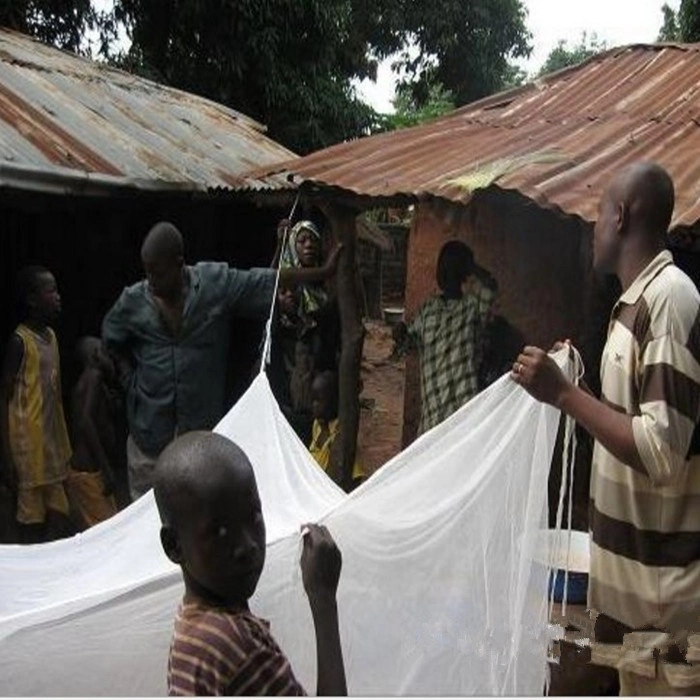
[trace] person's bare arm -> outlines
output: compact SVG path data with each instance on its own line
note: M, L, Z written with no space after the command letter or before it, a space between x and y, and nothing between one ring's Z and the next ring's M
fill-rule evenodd
M348 695L339 629L336 595L342 563L342 556L326 526L306 525L307 532L303 538L303 550L301 560L303 584L309 600L315 628L317 655L317 696L339 696Z
M596 398L588 391L575 385L567 379L554 360L542 349L527 345L515 361L510 377L525 389L537 400L553 405L572 417L620 461L636 470L646 473L635 442L632 425L632 417L617 411Z
M290 226L290 221L287 219L281 219L277 226L277 243L275 252L270 267L275 268L275 269L279 266L283 245Z
M16 489L17 475L9 439L9 403L12 399L17 375L21 366L24 355L24 346L22 341L17 335L13 334L8 344L5 357L0 384L0 435L2 442L4 472L0 475L5 482L12 490Z
M489 271L475 263L472 274L480 283L492 291L496 291L498 287L496 280Z
M282 268L279 274L280 284L283 286L295 286L322 281L334 275L337 267L338 258L343 248L342 244L336 244L330 252L326 261L323 266L314 268Z
M93 370L85 377L85 391L79 415L78 431L103 474L106 495L112 492L114 477L107 453L101 439L99 429L95 419L99 411L99 401L103 400L101 379L97 371Z
M102 338L105 348L114 362L117 377L124 391L126 391L134 371L133 358L129 349L133 336L127 320L129 315L124 303L122 295L104 317L102 325Z
M115 349L109 353L112 359L115 367L117 379L123 392L127 392L131 379L134 374L134 367L130 358L125 354Z

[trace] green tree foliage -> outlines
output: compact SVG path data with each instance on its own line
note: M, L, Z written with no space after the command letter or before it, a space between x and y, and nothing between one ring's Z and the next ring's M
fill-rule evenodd
M393 130L413 126L430 121L442 115L455 109L454 96L440 84L435 84L430 87L428 100L423 104L417 104L410 89L403 87L399 88L392 102L395 112L384 116L379 130Z
M676 13L668 4L664 3L662 7L663 19L663 23L658 36L657 41L662 42L673 42L680 41L680 30L678 24L678 18Z
M0 25L32 36L46 43L77 52L81 52L82 40L87 30L95 27L98 16L91 4L90 0L0 0Z
M590 36L585 32L583 32L579 43L573 46L569 46L567 42L560 40L555 48L551 51L538 73L541 76L581 62L593 55L607 48L606 43L598 39L594 32Z
M657 41L676 42L700 42L700 0L682 0L677 13L666 2L662 7L664 20Z
M681 0L678 16L679 18L680 40L684 42L695 42L700 41L700 0Z
M205 95L239 109L267 124L271 136L301 153L379 129L386 123L358 98L352 86L353 79L374 78L378 61L398 52L396 65L406 76L401 89L409 92L417 109L433 109L434 86L443 85L459 105L503 87L509 68L508 57L526 55L529 49L524 10L521 0L442 0L436 4L418 0L200 0L117 0L117 18L127 24L133 43L128 55L119 57L121 64L173 85Z
M521 0L443 0L439 2L426 2L422 0L397 0L391 4L397 14L394 19L399 31L400 47L404 51L397 64L407 75L401 87L411 91L416 104L423 105L429 101L432 86L441 85L452 93L456 105L460 106L511 85L515 74L508 59L527 56L531 53L530 35L525 25L526 11Z
M528 82L529 77L527 72L515 64L509 63L504 72L502 79L502 89L508 89L521 86Z
M117 0L115 17L126 24L132 43L128 53L115 57L119 65L177 87L203 95L228 105L265 123L270 136L301 154L369 131L376 121L376 114L356 96L350 78L376 77L376 59L370 58L370 48L363 24L356 24L352 4L346 0Z

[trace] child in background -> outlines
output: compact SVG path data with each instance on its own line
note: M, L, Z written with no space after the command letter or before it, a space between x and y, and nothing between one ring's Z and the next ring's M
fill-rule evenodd
M18 325L10 339L6 353L0 390L0 427L2 431L4 479L17 496L16 513L20 540L26 544L55 539L72 534L69 518L69 505L64 487L71 455L71 450L62 403L60 360L56 336L52 328L61 313L61 302L55 278L49 270L38 265L21 269L17 281L17 293L22 306L23 322Z
M338 394L337 375L331 371L324 371L315 376L311 385L312 407L314 422L312 428L312 440L308 449L321 468L328 472L331 460L331 450L339 432L338 408ZM352 488L358 486L365 478L364 470L356 457L352 473Z
M83 337L77 342L77 353L82 371L72 395L72 441L74 449L73 463L66 484L68 496L83 527L90 527L116 514L117 508L114 496L114 475L109 457L114 454L116 439L114 423L115 411L114 401L108 387L115 374L114 365L97 337Z
M265 526L254 473L245 453L235 444L219 434L197 431L180 436L163 451L156 464L154 490L162 525L161 540L166 555L182 569L186 593L177 614L168 663L169 695L304 695L287 659L269 632L269 624L252 613L247 602L256 589L266 555ZM304 537L301 564L303 582L310 604L316 632L318 695L347 695L338 624L336 593L341 567L341 555L326 527L311 525Z
M299 414L307 414L311 418L311 406L312 402L311 393L311 386L314 374L314 359L310 346L302 341L298 341L295 346L294 363L290 378L290 393L293 410Z

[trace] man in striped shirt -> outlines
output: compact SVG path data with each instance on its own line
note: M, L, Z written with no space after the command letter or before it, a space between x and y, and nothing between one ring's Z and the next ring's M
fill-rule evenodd
M156 465L155 497L162 522L161 539L167 557L181 566L186 592L177 614L168 663L168 687L170 695L305 695L285 656L270 633L269 624L249 611L248 601L255 591L265 558L265 526L253 470L245 454L233 442L215 433L193 432L180 437L164 450ZM310 525L304 539L301 564L304 587L309 598L316 633L318 677L317 695L347 695L335 597L341 568L341 555L326 528Z
M613 646L594 647L593 661L609 659L620 670L621 694L700 694L700 667L682 663L683 651L700 631L700 451L698 443L700 415L700 294L691 280L673 264L672 254L664 248L674 204L673 184L667 173L656 164L638 163L620 173L603 194L594 231L593 260L596 270L617 275L624 291L612 311L607 340L601 362L601 401L569 382L543 350L526 346L514 365L512 377L538 399L557 406L584 426L595 438L590 493L591 558L588 607L599 613L596 623L596 640Z

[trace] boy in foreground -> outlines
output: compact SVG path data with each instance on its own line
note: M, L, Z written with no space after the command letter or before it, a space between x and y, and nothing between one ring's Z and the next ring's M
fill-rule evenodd
M182 569L186 593L177 615L168 664L169 695L301 695L305 692L293 674L289 662L269 632L269 624L252 613L247 605L261 575L266 553L265 527L255 477L248 458L237 445L220 435L198 431L183 435L168 446L158 458L155 473L155 496L162 523L161 542L168 557ZM301 565L304 587L309 599L316 633L318 678L317 695L347 695L339 633L336 594L341 568L341 555L326 527L310 525L304 539Z

